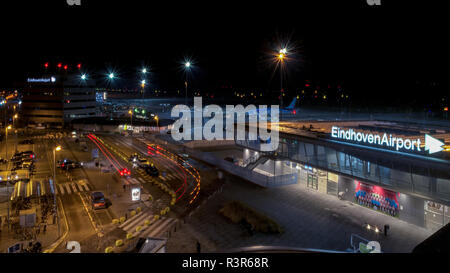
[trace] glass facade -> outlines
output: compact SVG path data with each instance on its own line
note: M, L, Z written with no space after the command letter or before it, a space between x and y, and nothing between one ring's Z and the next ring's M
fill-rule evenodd
M376 156L362 149L349 149L343 145L342 146L330 145L325 140L301 138L297 136L286 138L280 137L280 143L274 155L278 157L287 159L337 173L346 175L361 179L372 184L389 188L393 190L409 194L413 194L422 198L431 200L435 200L443 203L450 204L450 168L443 167L435 168L419 161L405 160L400 160L394 156L388 153ZM235 142L237 144L255 150L259 150L260 142L244 140Z

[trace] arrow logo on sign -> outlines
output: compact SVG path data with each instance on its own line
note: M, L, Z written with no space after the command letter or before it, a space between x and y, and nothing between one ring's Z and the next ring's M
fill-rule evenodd
M435 153L444 150L444 149L442 146L446 145L443 142L427 134L425 134L425 151L429 150L429 154Z

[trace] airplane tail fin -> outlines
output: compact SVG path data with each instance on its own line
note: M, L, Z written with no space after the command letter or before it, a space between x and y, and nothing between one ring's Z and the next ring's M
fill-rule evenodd
M284 108L288 110L293 110L296 104L297 99L295 96L294 98L288 107Z

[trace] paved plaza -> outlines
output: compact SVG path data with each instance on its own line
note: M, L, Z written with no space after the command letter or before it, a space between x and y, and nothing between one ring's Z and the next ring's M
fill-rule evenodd
M431 235L433 232L347 201L343 201L334 196L323 194L297 184L271 189L264 189L245 182L229 178L222 192L212 198L195 212L191 220L178 231L168 242L168 252L195 251L195 244L197 240L201 243L203 251L225 251L232 248L259 245L283 246L344 251L350 247L350 240L351 234L356 234L366 239L380 242L382 252L411 252L415 246ZM250 237L241 226L228 221L217 212L225 203L232 200L238 200L265 214L279 223L284 228L284 233L280 235L269 235L257 233ZM372 230L368 230L363 226L367 223L381 228L387 223L390 228L387 238L381 231L378 235Z

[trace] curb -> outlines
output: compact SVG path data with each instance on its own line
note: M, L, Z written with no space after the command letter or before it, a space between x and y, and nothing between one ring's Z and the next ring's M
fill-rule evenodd
M63 204L60 198L58 198L58 201L62 208L62 213L64 217L64 219L66 230L64 234L55 242L42 252L45 253L53 253L53 252L62 242L67 236L69 231L69 227Z

